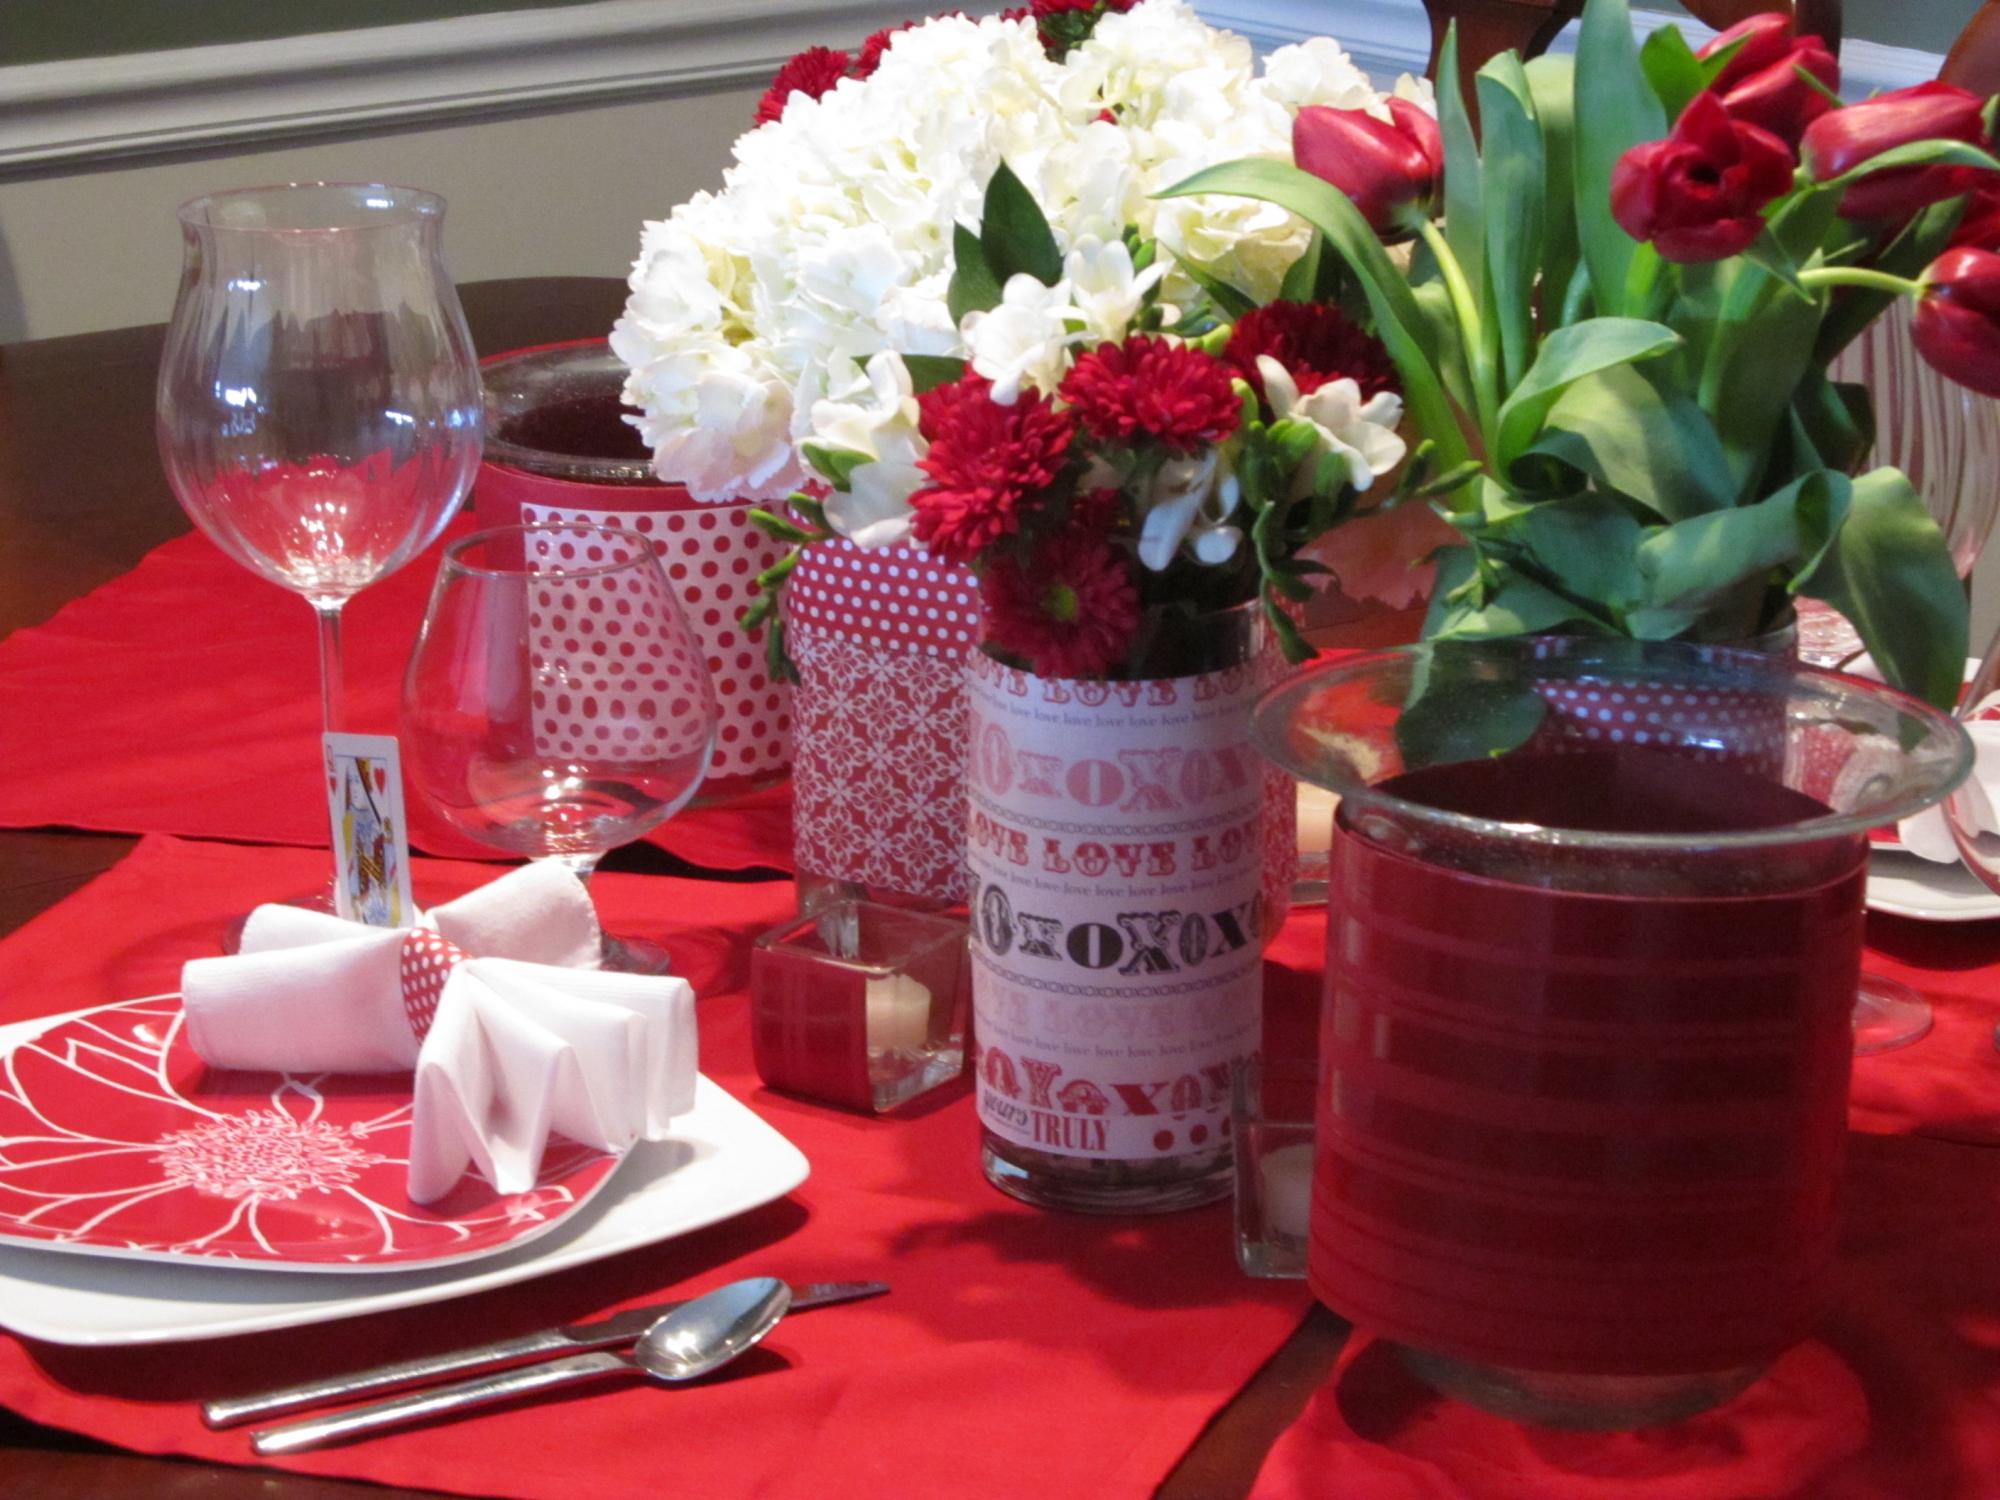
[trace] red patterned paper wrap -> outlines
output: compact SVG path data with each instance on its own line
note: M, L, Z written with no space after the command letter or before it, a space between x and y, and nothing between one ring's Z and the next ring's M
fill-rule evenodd
M719 708L719 725L705 795L747 789L781 776L790 761L794 710L789 686L768 676L763 632L742 632L736 620L752 598L752 580L782 557L784 546L760 533L749 520L753 502L703 503L677 485L599 485L548 477L486 462L482 465L473 494L482 526L548 522L614 526L649 537L679 595L690 624L705 650Z
M1333 855L1309 1277L1317 1296L1362 1328L1414 1346L1502 1367L1628 1375L1679 1375L1765 1363L1806 1335L1823 1310L1837 1235L1836 1205L1851 1049L1848 1018L1859 970L1865 853L1815 882L1769 894L1688 898L1588 894L1494 881L1397 853L1338 826Z
M970 573L912 548L861 549L843 541L813 547L792 575L786 588L787 645L799 677L794 699L797 723L793 768L796 863L801 874L855 883L879 895L894 894L947 903L964 898L966 718L964 664L980 632L977 585Z

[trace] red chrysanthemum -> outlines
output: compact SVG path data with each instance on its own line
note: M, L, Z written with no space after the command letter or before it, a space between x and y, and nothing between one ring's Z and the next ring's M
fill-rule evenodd
M971 561L1000 537L1019 531L1024 508L1060 476L1075 431L1071 418L1038 393L1025 390L1011 407L991 400L990 383L978 376L970 376L930 391L920 398L920 429L930 446L920 465L933 482L911 495L915 533L933 552L955 561Z
M1139 595L1128 558L1098 534L1073 528L1056 533L1037 544L1025 562L1010 558L996 559L985 572L981 585L986 640L999 650L1027 661L1033 672L1044 677L1098 678L1125 659L1140 621Z
M847 52L816 45L792 57L779 71L758 105L755 122L760 125L779 120L792 93L803 93L812 98L817 98L829 91L848 74L851 59Z
M1399 389L1395 370L1384 346L1358 326L1334 304L1277 302L1247 312L1236 324L1223 356L1262 397L1263 383L1256 364L1259 355L1271 355L1291 374L1302 396L1340 377L1355 379L1364 398Z
M1238 428L1241 412L1226 365L1198 348L1144 335L1134 335L1121 344L1104 343L1079 359L1066 377L1059 392L1086 428L1100 439L1124 444L1148 437L1177 452L1189 453L1224 440Z
M883 28L869 35L862 43L852 69L852 76L862 79L872 76L896 35L920 23L912 21L893 26Z

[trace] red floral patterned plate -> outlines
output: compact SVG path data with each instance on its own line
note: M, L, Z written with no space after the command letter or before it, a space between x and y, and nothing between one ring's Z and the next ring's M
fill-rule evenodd
M180 997L169 995L122 1002L74 1016L15 1046L0 1057L0 1242L92 1254L313 1271L396 1271L468 1260L513 1248L556 1227L604 1185L620 1158L563 1142L554 1143L536 1187L503 1196L471 1173L440 1202L418 1206L406 1195L411 1094L407 1075L299 1075L210 1069L186 1042Z

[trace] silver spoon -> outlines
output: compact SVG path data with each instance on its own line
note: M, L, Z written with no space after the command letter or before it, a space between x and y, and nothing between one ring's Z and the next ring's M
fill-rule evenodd
M611 1374L638 1372L662 1384L694 1380L723 1366L761 1341L789 1310L791 1289L780 1279L761 1277L736 1281L687 1302L653 1322L629 1354L600 1351L505 1371L252 1433L252 1449L262 1455L294 1453L358 1435Z

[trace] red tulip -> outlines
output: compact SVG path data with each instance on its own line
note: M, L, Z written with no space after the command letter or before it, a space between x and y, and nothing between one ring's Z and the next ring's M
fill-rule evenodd
M1713 93L1702 93L1691 102L1667 139L1642 144L1627 151L1615 167L1611 184L1611 205L1616 222L1637 240L1651 241L1664 259L1687 263L1715 261L1746 250L1763 230L1762 208L1791 189L1794 166L1793 154L1783 141L1761 127L1732 119Z
M1443 142L1435 118L1413 103L1393 97L1386 104L1392 120L1386 123L1362 110L1313 105L1301 110L1294 123L1293 146L1296 165L1345 192L1385 243L1413 237L1419 219L1433 214L1441 189L1444 167Z
M1818 36L1795 37L1792 17L1781 13L1768 13L1752 17L1723 32L1696 55L1706 60L1740 39L1742 44L1711 85L1733 119L1762 127L1795 147L1810 124L1833 108L1833 101L1801 75L1801 69L1830 90L1838 87L1839 69L1836 59Z
M1983 395L2000 398L2000 255L1985 249L1961 248L1949 250L1931 267L1912 324L1912 340L1924 359L1946 377Z
M1969 196L1959 225L1950 242L1951 247L1966 247L2000 251L2000 180L1990 180Z
M1801 150L1807 170L1815 182L1825 183L1853 171L1888 150L1917 142L1946 139L1984 147L1987 142L1983 100L1965 89L1937 82L1928 82L1826 113L1807 128ZM1844 195L1840 208L1841 216L1857 222L1903 221L1923 208L1972 190L1986 174L1977 168L1932 165L1892 168L1860 178Z

